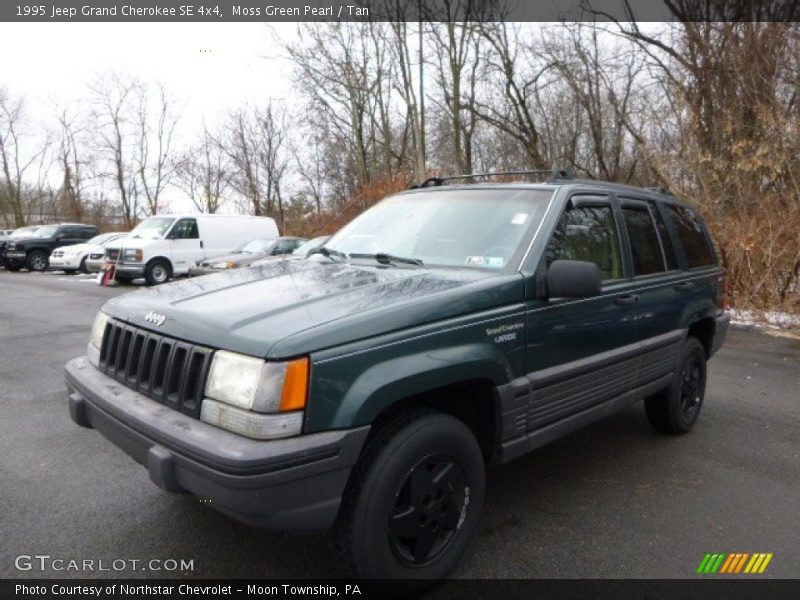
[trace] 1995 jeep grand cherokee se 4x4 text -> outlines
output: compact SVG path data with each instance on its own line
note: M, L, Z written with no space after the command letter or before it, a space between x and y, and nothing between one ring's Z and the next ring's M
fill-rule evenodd
M667 433L687 433L699 416L706 384L706 362L722 344L729 322L723 310L723 277L709 235L695 211L664 192L556 177L545 183L451 185L441 179L386 199L353 220L306 260L281 261L115 297L97 314L86 355L66 364L70 413L76 424L95 428L148 469L151 480L164 489L211 499L210 506L248 524L292 531L332 530L335 550L357 577L431 579L448 575L476 530L484 501L484 464L507 461L640 399L654 428Z

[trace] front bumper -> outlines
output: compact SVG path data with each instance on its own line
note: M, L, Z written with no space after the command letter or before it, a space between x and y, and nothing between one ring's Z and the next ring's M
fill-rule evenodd
M78 269L80 266L80 257L56 257L51 255L49 259L49 267L57 269Z
M66 363L65 374L69 395L69 409L72 420L80 426L94 428L148 469L151 481L166 491L187 492L208 501L211 507L244 523L275 530L301 532L317 532L327 530L335 520L350 472L357 460L370 427L308 434L282 440L258 441L243 437L207 424L169 408L123 386L94 368L84 356Z
M117 273L122 274L134 279L144 277L145 271L145 265L140 263L133 264L127 263L112 263L107 264L112 264L116 269Z
M5 263L14 266L25 266L27 258L26 252L11 251L7 251L5 255Z
M87 257L85 265L87 270L91 272L96 272L104 270L106 262L104 257L97 258Z

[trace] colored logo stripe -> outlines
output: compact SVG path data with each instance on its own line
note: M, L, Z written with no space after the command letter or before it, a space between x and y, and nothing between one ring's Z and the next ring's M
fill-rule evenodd
M737 574L741 573L750 574L762 574L773 557L773 553L706 553L696 571L697 573L708 574Z

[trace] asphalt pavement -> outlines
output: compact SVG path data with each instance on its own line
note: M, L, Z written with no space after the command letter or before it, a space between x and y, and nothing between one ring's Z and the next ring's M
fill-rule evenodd
M762 577L800 577L800 351L800 341L733 329L723 349L711 360L705 407L693 432L675 438L653 433L639 404L511 463L490 469L482 527L454 575L466 578L691 578L706 552L763 552L775 555ZM276 535L238 524L188 496L165 493L150 482L146 471L96 432L75 426L69 418L62 369L65 361L84 353L94 315L108 298L133 287L100 288L87 276L0 272L0 577L178 576L183 577L255 578L336 577L338 573L323 536ZM15 557L36 554L69 560L93 560L95 567L125 560L123 569L100 572L45 569L17 570ZM141 571L151 559L192 561L191 570Z

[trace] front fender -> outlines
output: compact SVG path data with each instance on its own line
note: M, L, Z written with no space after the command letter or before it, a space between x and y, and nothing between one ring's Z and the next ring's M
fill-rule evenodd
M489 343L471 343L412 353L375 362L357 375L338 402L330 395L331 389L341 388L327 378L328 372L321 374L320 382L332 385L323 395L330 403L332 409L329 422L324 425L333 428L347 428L371 423L384 410L403 399L448 385L475 380L487 380L498 386L512 380L512 371L505 353L497 345ZM336 371L346 373L350 368L342 363ZM359 357L350 357L353 367L359 361Z

